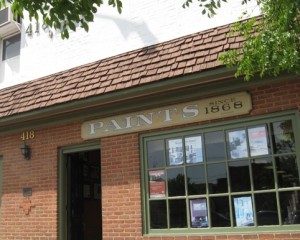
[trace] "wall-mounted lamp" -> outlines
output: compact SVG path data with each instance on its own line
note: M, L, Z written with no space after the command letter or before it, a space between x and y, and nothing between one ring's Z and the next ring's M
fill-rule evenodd
M28 145L24 142L23 143L21 147L21 152L25 159L28 160L30 159L30 149Z

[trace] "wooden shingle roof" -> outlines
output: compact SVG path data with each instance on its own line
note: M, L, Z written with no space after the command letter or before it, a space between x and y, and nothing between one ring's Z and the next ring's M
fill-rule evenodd
M223 26L197 33L151 46L129 52L94 62L60 72L18 85L8 88L0 90L0 118L4 118L10 116L77 100L84 99L98 95L142 85L148 84L152 82L165 80L185 75L213 69L222 66L218 59L220 54L229 49L240 48L243 42L243 38L236 36L228 37L227 35L230 29L230 25Z

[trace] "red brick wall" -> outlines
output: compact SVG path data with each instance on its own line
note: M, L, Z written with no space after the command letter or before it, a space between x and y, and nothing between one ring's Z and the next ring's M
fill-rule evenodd
M300 77L297 81L281 83L282 84L273 84L265 86L257 87L250 90L250 94L252 95L252 100L253 108L252 115L259 115L267 113L278 112L287 110L296 109L300 110Z
M142 229L141 214L140 172L139 155L139 139L138 134L127 135L105 138L101 140L102 164L102 186L103 228L103 239L125 239L125 237L132 237L127 239L134 239L141 236Z
M104 239L111 239L118 240L125 239L132 240L130 239L173 240L210 240L233 239L300 239L300 228L299 233L289 234L240 234L212 236L206 235L202 236L160 237L142 237L142 227L140 181L139 139L138 134L127 134L129 135L118 136L105 138L101 140L102 162L103 205L103 233ZM250 115L257 115L280 111L296 109L300 110L300 81L292 83L276 84L261 87L257 87L250 90L253 102L253 110Z
M34 139L26 141L32 150L32 155L29 161L25 160L21 154L20 148L22 141L20 137L22 132L0 138L0 153L3 157L2 192L1 217L0 231L1 235L0 239L39 240L57 240L58 224L58 206L57 201L58 179L58 147L81 142L80 133L80 123L76 124L70 124L66 126L60 126L53 128L36 129ZM25 198L23 198L23 187L32 187L33 192L30 198L33 206L28 216L26 215L21 207Z
M3 157L3 177L1 216L1 239L40 240L52 240L57 239L58 231L58 205L57 201L58 181L58 147L81 143L80 131L81 123L74 123L66 125L46 128L36 130L34 139L27 141L32 150L32 158L28 161L24 160L20 152L21 141L20 136L21 132L0 138L0 153ZM103 239L112 240L126 239L127 240L155 239L168 240L189 240L252 239L300 239L300 232L291 234L257 234L209 236L153 237L142 237L142 222L140 176L139 143L139 134L135 133L126 135L110 137L101 139L102 168L103 224ZM253 88L249 91L252 97L254 108L250 115L256 115L294 109L300 110L300 81L290 83L276 84ZM30 198L33 206L29 215L25 215L21 207L24 199L22 192L23 187L32 187L34 193Z
M182 240L211 240L228 239L300 239L300 233L294 234L258 234L232 235L185 237L141 237L142 228L141 225L142 220L141 215L140 180L140 169L138 139L138 134L127 135L105 138L101 140L102 159L103 209L103 225L104 239L145 239ZM254 88L250 91L253 101L253 108L252 115L256 115L286 110L296 109L300 109L300 82L292 83L277 84Z

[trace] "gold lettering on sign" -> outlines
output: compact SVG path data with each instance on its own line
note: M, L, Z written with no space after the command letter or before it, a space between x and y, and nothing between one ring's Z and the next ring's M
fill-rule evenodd
M23 141L25 140L34 139L35 137L35 131L33 130L28 130L30 131L26 131L22 132L20 137Z
M252 109L251 96L246 92L239 92L231 94L218 96L169 106L121 115L85 122L82 124L81 131L81 135L83 139L89 139L122 134L172 126L189 123L223 118L248 114Z

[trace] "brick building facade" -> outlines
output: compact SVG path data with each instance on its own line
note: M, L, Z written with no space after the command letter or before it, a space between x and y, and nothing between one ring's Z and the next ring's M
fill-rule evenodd
M167 240L226 239L300 239L299 221L300 187L299 175L300 169L300 140L299 136L300 86L299 76L284 75L277 78L255 79L249 82L233 78L234 71L226 69L217 60L219 54L228 49L241 47L242 39L235 37L228 38L229 25L191 35L82 66L9 88L0 90L0 129L1 190L1 239L50 239L116 239L156 239ZM161 125L144 130L134 129L122 134L116 132L122 128L131 129L131 118L136 112L140 114L148 110L226 96L241 92L250 95L251 109L246 113L229 115L197 121L182 122L167 126ZM220 140L209 141L209 133L222 132L226 135L226 141L231 144L231 129L247 134L247 149L244 157L237 157L226 148L226 160L220 160L226 168L226 184L229 190L222 191L221 178L217 179L210 174L215 171L211 166L221 166L216 159L210 166L209 157L210 149L208 145ZM183 148L184 162L173 164L169 152L171 145L170 139L183 139L186 144L188 136L196 136L200 139L202 159L193 163L187 160L187 144ZM172 171L183 168L184 176L194 177L192 166L204 169L202 182L193 180L198 189L205 185L204 192L191 193L190 179L184 178L184 194L171 195L171 180L179 183ZM83 123L106 118L111 119L107 128L113 128L111 136L82 138ZM151 144L161 139L166 139L164 154L168 162L159 167L151 167ZM234 190L236 183L232 168L241 166L242 161L247 162L246 166L249 171L249 189ZM238 207L234 199L241 198L251 204L250 225L239 225ZM161 171L164 184L162 196L151 190L150 176L156 171ZM254 153L250 131L263 130L264 136L259 138L261 151ZM200 218L206 225L194 225L192 207L205 208ZM226 207L230 212L226 224L214 218L214 212L219 208L220 213ZM262 218L258 214L263 204L269 205L266 210L276 214L261 224ZM20 148L24 141L29 147L31 152L29 161L23 158ZM272 167L271 174L264 169L254 173L255 159L265 168ZM186 118L196 115L196 108L185 108ZM127 116L124 128L114 116ZM277 123L289 125L281 131L275 129ZM142 126L150 122L145 113ZM260 184L274 181L274 185L266 187ZM217 199L230 199L224 206ZM266 182L257 175L271 176ZM281 172L288 174L290 178L281 178ZM215 144L212 152L222 150ZM177 200L180 205L171 206ZM98 122L96 129L103 126ZM290 167L284 167L286 161ZM171 110L168 117L173 117Z

